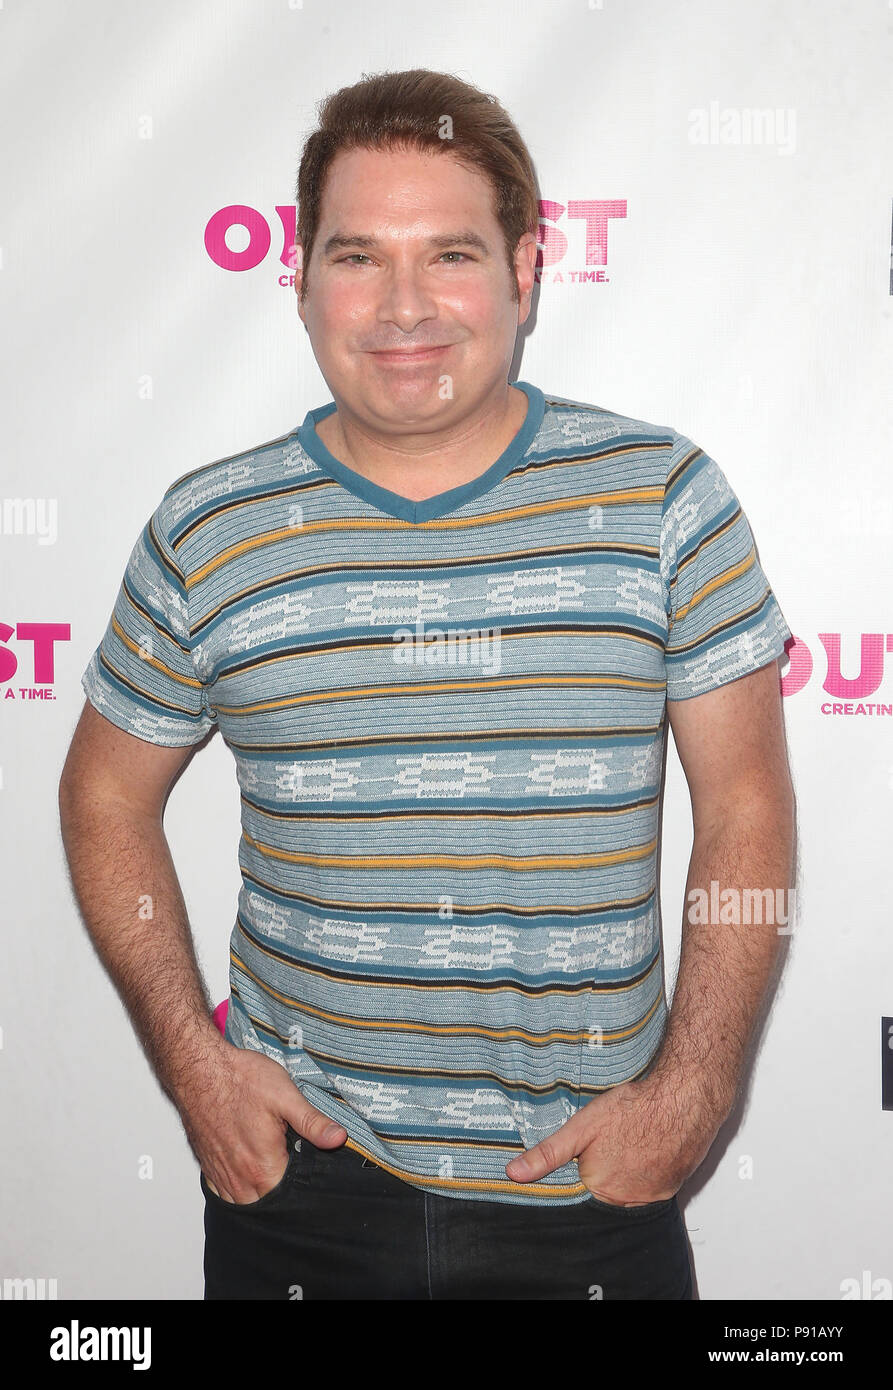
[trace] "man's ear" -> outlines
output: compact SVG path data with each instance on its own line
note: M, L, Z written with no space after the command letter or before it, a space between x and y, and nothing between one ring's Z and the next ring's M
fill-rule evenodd
M301 290L303 282L303 249L300 239L296 238L292 250L292 262L294 274L294 287L297 298L297 307L299 316L304 322L304 312L301 300Z
M532 291L535 284L535 272L538 247L536 236L530 231L521 237L515 251L514 264L520 297L519 306L519 323L525 322L530 312Z

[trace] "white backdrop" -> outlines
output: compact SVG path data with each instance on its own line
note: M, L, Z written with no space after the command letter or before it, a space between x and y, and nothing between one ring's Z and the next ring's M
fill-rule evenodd
M797 640L784 692L800 829L799 915L784 976L745 1097L681 1197L701 1299L843 1299L856 1283L875 1298L893 1276L890 1184L893 1114L880 1108L881 1015L893 1015L888 877L893 760L893 656L883 666L892 590L890 201L893 194L893 11L884 0L603 0L452 0L446 8L396 0L190 0L190 5L8 0L0 11L1 241L4 324L0 693L5 928L0 1005L3 1140L0 1146L0 1279L55 1279L58 1297L202 1298L202 1201L196 1162L87 938L69 888L55 806L59 774L83 698L79 677L103 632L133 541L167 486L181 473L287 432L328 399L279 256L301 147L323 95L372 71L420 66L452 71L503 100L529 143L550 215L544 245L552 258L513 372L547 391L676 428L696 440L725 470L755 531L761 561ZM166 826L214 1004L228 995L228 943L238 891L238 792L231 755L218 737L193 762L169 801ZM662 902L669 985L674 980L692 825L684 780L671 744L664 814ZM215 213L239 204L271 227L271 250L251 270L222 269L207 251L204 231ZM611 202L605 264L587 260L585 219L569 217L572 202ZM877 634L877 659L861 661L861 634ZM36 664L33 623L54 659ZM835 633L849 693L833 678ZM226 244L240 252L248 234L234 227Z

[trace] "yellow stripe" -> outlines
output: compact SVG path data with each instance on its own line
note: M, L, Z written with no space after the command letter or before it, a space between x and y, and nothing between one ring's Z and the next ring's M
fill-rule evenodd
M732 582L750 569L755 560L755 552L753 546L748 556L737 565L717 576L703 585L693 596L689 603L675 616L674 623L681 622L695 606L701 602L711 593Z
M714 634L726 630L748 616L757 613L764 603L766 595L771 591L767 588L756 603L745 609L739 611L732 615L728 615L701 634L693 638L688 642L675 647L668 646L667 654L671 656L683 654L701 644ZM671 621L670 628L675 625Z
M185 686L199 688L202 683L197 679L186 677L173 670L155 656L147 655L139 655L146 650L131 639L121 626L117 618L112 613L112 627L122 644L134 653L141 660L153 666L165 675ZM146 614L147 619L159 634L167 640L166 635L162 633Z
M408 684L345 688L334 691L325 691L238 706L227 706L214 702L215 710L230 715L244 715L302 704L358 697L375 697L381 695L418 695L486 689L509 689L519 686L562 686L622 687L634 689L659 691L665 687L666 681L614 676L570 676L508 677L489 680L479 680L432 682L415 682Z
M498 1041L520 1040L538 1048L556 1042L579 1043L591 1035L589 1030L556 1030L542 1035L517 1027L499 1029L487 1028L481 1025L446 1025L420 1024L412 1020L363 1019L322 1009L276 990L248 966L231 947L229 960L242 972L255 982L264 993L288 1007L340 1026L372 1031L403 1032L415 1035L456 1037L479 1036ZM651 1019L662 1001L659 996L642 1019L623 1029L603 1030L599 1037L611 1041L620 1041L636 1036ZM618 994L641 986L660 962L659 956L634 986L627 983L611 991ZM367 989L394 988L399 982L385 981L380 986L363 980L345 987ZM406 1068L405 1075L444 1075L439 1071ZM399 981L401 987L424 989L428 986ZM330 1059L327 1054L320 1054L333 1061L348 1065L345 1058ZM273 955L262 946L254 948L267 955ZM570 991L549 990L549 996ZM295 969L300 970L303 963L295 962ZM503 1078L504 1085L513 1084ZM537 997L546 998L545 992ZM403 1069L393 1068L402 1074Z
M353 901L329 898L323 899L306 892L291 891L278 882L265 881L259 873L243 869L243 876L276 894L314 904L319 910L357 912L361 905ZM549 913L564 914L568 912L568 904L548 904L538 903L535 908L528 909L519 904L500 901L474 905L463 909L463 915L474 921L475 915L501 911L521 915L534 913L538 916ZM652 892L645 892L628 899L614 898L607 901L578 904L579 911L592 913L613 910L627 911L643 907L651 896ZM423 901L409 901L402 899L398 901L381 900L374 903L377 911L437 911L440 904Z
M146 650L132 640L123 629L113 613L112 618L112 626L115 633L123 645L134 653L141 660L153 666L165 675L182 685L196 688L200 688L202 683L197 679L183 676L170 668L156 657L147 654L140 657L140 652ZM141 693L149 698L156 698L149 695L148 691L142 690ZM109 661L110 669L115 669ZM127 684L134 684L128 680Z
M359 530L387 531L424 530L446 531L477 528L491 524L561 512L580 510L595 505L604 506L627 505L639 502L662 502L664 487L640 487L553 500L470 517L444 517L416 523L388 517L362 517L315 521L296 526L281 527L238 542L222 551L185 581L187 589L201 582L221 566L255 549L278 542L314 533Z
M544 1187L543 1183L520 1183L507 1178L504 1182L486 1182L479 1180L464 1180L425 1176L400 1169L382 1160L378 1155L363 1147L360 1143L349 1136L343 1144L369 1159L379 1167L399 1178L406 1180L412 1185L422 1185L455 1190L471 1190L491 1192L517 1192L541 1197L545 1191L554 1194L571 1196L589 1192L588 1187L581 1182L573 1185L551 1185ZM518 1156L524 1151L519 1148Z
M656 839L628 850L607 851L597 854L538 856L518 857L500 854L486 855L323 855L284 850L262 843L243 830L243 839L262 855L292 863L324 867L344 867L380 869L441 868L504 868L521 871L586 868L629 863L650 857L656 846Z

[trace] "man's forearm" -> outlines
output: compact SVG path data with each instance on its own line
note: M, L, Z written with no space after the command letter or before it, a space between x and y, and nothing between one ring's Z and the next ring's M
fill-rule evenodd
M176 1105L189 1083L197 1081L213 1056L226 1046L211 1016L211 1007L195 956L185 904L160 818L149 818L120 803L84 796L60 795L62 835L74 891L90 937L129 1014L160 1084Z
M732 1108L753 1029L790 925L795 849L795 820L792 804L752 803L732 814L707 837L696 834L688 874L679 968L665 1037L648 1077L678 1095L680 1103L718 1117L720 1124ZM763 906L762 921L743 921L750 892L760 895L751 900ZM695 910L692 898L694 889L706 894L706 921L692 920ZM764 890L769 890L775 914L770 922ZM721 904L718 921L714 904Z

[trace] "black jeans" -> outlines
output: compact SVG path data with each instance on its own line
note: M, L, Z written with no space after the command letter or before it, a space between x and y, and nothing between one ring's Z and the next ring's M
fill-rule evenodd
M538 1206L466 1199L423 1192L343 1146L333 1150L320 1149L288 1127L289 1164L279 1184L255 1202L235 1205L212 1193L200 1173L205 1202L204 1299L371 1299L378 1300L485 1299L691 1300L692 1286L688 1241L676 1197L627 1210L590 1198L576 1206Z

